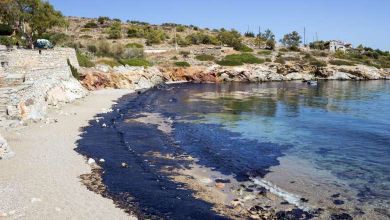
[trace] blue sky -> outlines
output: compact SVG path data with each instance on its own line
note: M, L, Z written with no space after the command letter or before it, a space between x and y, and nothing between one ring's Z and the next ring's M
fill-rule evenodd
M361 43L370 47L390 50L390 0L266 0L241 0L237 1L221 0L142 0L136 1L130 0L49 0L55 7L66 15L89 17L107 16L124 20L139 20L157 24L168 22L196 25L202 27L219 28L224 27L229 29L234 28L242 32L249 29L256 33L260 25L262 29L269 28L276 34L277 39L281 38L283 34L296 30L303 34L304 26L307 30L307 39L312 41L316 31L320 40L336 39L351 42L356 46Z

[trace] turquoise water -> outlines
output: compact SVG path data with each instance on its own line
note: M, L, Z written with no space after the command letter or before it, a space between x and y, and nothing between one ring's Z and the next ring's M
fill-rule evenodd
M259 140L276 144L278 146L291 146L285 151L285 155L291 155L312 162L314 169L327 170L350 188L356 191L356 200L361 202L374 203L378 207L389 210L390 198L390 83L385 81L351 82L330 81L320 83L318 87L312 87L299 83L272 83L257 85L241 85L234 89L227 87L216 93L206 93L194 95L193 101L204 104L208 102L224 106L224 111L202 114L205 118L202 122L222 124L226 129L242 134L243 138Z

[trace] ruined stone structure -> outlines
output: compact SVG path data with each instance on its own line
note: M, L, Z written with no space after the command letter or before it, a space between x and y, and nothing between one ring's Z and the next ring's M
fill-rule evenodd
M86 92L78 81L73 78L67 59L74 67L79 68L75 50L68 48L58 48L51 50L43 50L41 54L36 50L15 49L10 51L0 49L0 120L9 119L20 119L24 120L31 119L43 119L48 105L56 105L62 102L69 102L84 96Z

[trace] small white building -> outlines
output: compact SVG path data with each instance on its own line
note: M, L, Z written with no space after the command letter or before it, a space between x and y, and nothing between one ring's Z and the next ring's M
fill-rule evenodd
M329 42L329 48L330 52L335 53L337 51L341 51L346 52L347 49L351 49L352 47L353 46L349 43L344 42L340 41L333 40Z

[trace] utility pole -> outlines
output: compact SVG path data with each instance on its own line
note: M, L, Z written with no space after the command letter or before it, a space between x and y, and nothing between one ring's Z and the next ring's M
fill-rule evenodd
M174 34L175 40L175 48L176 52L178 52L178 48L177 39L177 35L176 28L174 28L175 30Z

